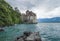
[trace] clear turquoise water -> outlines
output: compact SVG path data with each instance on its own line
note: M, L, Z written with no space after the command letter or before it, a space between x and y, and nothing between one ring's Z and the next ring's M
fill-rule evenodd
M60 23L40 23L36 24L19 24L14 26L6 27L3 29L6 31L0 32L0 41L14 41L16 38L17 37L22 35L24 31L27 31L38 32L39 30L40 34L40 35L42 39L42 41L60 41Z

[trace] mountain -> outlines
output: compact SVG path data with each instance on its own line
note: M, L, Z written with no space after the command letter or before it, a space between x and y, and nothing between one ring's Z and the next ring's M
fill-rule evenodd
M54 22L59 23L60 23L60 17L56 17L52 18L48 18L38 19L38 22L43 22L46 23L44 22L51 23L49 22L56 23Z
M0 26L4 26L16 24L21 23L20 15L21 13L16 12L18 11L13 10L13 8L4 0L0 0Z

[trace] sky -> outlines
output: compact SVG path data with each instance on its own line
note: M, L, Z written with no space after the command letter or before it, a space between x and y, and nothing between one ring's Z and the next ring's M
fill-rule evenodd
M19 9L21 13L25 13L26 10L29 10L34 12L37 16L37 18L49 18L56 17L60 17L60 0L6 0L13 8L18 7L18 9Z

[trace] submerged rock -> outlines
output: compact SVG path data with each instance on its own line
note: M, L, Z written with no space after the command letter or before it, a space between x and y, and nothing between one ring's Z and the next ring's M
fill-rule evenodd
M0 31L4 31L4 29L2 28L0 28Z
M17 37L16 41L42 41L40 36L39 33L40 32L33 32L35 33L29 32L24 32L23 36Z

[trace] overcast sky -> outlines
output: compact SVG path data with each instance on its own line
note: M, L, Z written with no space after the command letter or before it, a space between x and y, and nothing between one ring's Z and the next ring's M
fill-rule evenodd
M38 19L39 18L47 18L56 17L60 17L60 0L5 0L13 7L18 7L19 9L22 13L26 11L27 10L31 10L36 13Z

